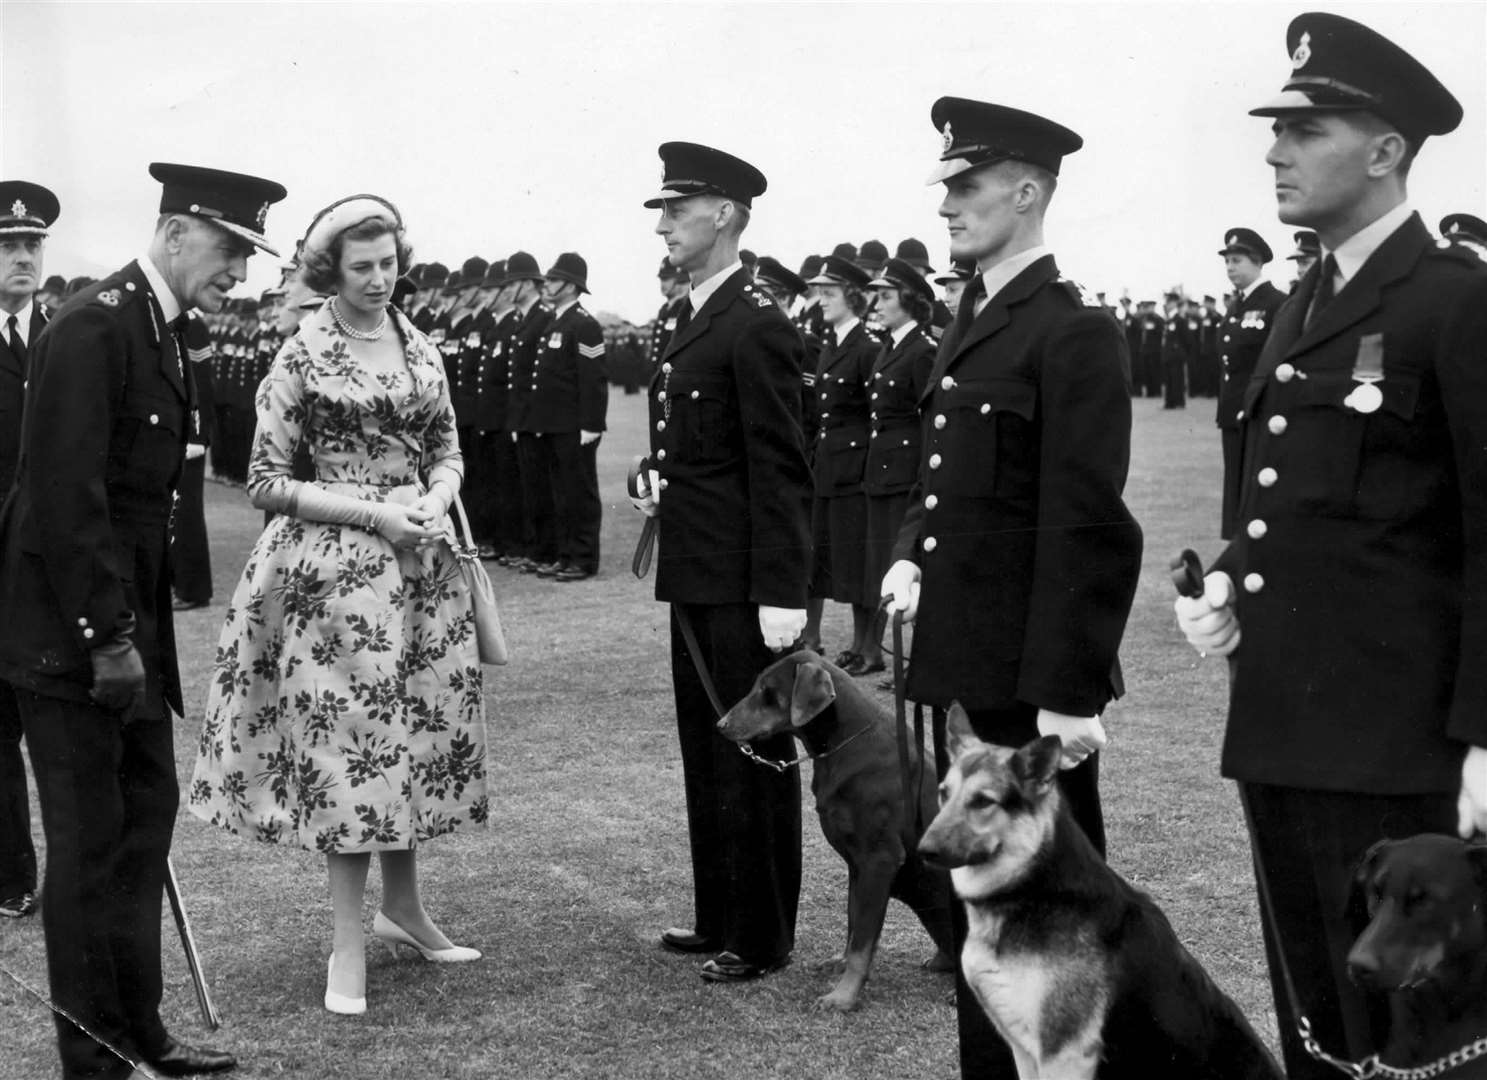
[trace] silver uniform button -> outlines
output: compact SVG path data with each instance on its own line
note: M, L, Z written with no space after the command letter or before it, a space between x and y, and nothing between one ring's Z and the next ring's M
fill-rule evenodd
M81 617L77 620L79 627L85 627L88 625L88 621L86 617Z
M1242 409L1236 413L1236 421L1242 422L1245 417L1245 411Z
M931 536L932 537L926 537L922 545L923 549L926 553L933 552L937 546L937 541L935 537Z
M938 499L937 495L931 494L925 498L925 507L929 510L934 510L938 503Z
M1227 343L1231 341L1231 336L1229 335L1225 335L1223 340Z
M661 478L659 481L659 485L660 489L664 490L669 487L669 480L665 478Z
M669 374L673 369L671 362L664 362L661 369L664 374Z
M1288 426L1288 421L1283 415L1274 415L1269 420L1267 426L1271 434L1276 435L1280 435L1284 433Z
M665 420L659 420L656 425L656 430L660 432L664 431L666 427L666 423Z
M1268 526L1266 522L1260 519L1254 519L1249 522L1246 528L1248 536L1253 539L1260 539L1264 537L1268 530Z
M946 416L943 414L939 414L934 417L933 424L936 429L942 429L946 426L947 420Z
M149 418L150 425L158 425L159 421L159 417L158 414L151 414Z
M658 461L665 460L667 455L665 449L661 449L657 451L656 457Z
M1275 370L1275 375L1278 380L1283 383L1289 382L1296 375L1296 370L1293 364L1287 363L1281 363Z
M95 632L92 628L88 628L83 631L83 638L90 640L95 636Z
M873 392L871 395L871 400L877 400L879 396L877 392Z
M657 401L665 401L667 397L666 391L662 390L657 393Z
M700 396L700 391L696 390L692 390L689 397L693 400L697 400Z
M980 413L983 415L987 415L991 412L991 407L989 403L983 403L980 407Z
M947 375L941 379L941 386L942 390L947 391L953 389L956 384L954 379Z
M938 452L930 456L928 463L931 469L938 469L942 463L942 457Z
M1243 586L1246 591L1252 594L1257 593L1263 589L1265 583L1263 577L1257 573L1251 573L1246 575L1243 581Z
M1278 480L1278 473L1273 467L1265 467L1258 471L1257 477L1258 483L1263 487L1272 487Z

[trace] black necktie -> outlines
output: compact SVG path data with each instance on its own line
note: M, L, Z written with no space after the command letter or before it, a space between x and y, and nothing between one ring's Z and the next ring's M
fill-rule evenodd
M678 336L688 324L692 317L692 305L690 301L682 303L681 310L677 316L675 329L673 332L673 337Z
M1320 277L1308 314L1305 325L1309 327L1325 307L1329 305L1335 297L1335 278L1337 271L1335 256L1329 253L1323 261L1320 272Z
M12 351L19 361L23 373L28 371L27 358L27 346L20 333L17 315L11 314L8 319L8 324L9 343Z

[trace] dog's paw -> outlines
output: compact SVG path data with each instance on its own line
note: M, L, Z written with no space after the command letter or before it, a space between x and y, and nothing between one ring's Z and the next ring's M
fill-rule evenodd
M945 973L954 971L956 966L953 958L942 950L937 950L932 956L923 961L922 968L930 972Z
M818 1009L828 1009L843 1013L854 1011L859 1005L859 995L854 991L845 990L839 986L828 993L817 998L815 1004Z
M831 975L840 975L845 969L846 963L845 956L839 955L816 963L813 969L816 973Z

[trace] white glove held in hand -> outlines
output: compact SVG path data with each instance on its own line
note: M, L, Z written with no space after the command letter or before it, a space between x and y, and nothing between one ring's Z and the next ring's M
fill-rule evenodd
M1458 798L1458 833L1462 839L1471 839L1474 832L1487 834L1487 748L1472 745L1468 750L1463 763L1461 788Z
M1037 716L1037 730L1041 736L1058 736L1062 743L1061 769L1070 769L1080 764L1090 755L1104 748L1108 740L1099 716L1089 717L1073 716L1040 709Z
M1179 628L1192 646L1201 653L1228 657L1240 644L1240 627L1233 603L1235 594L1232 580L1227 573L1217 571L1207 575L1204 580L1204 596L1200 598L1179 597L1174 604Z
M798 639L806 624L806 609L789 609L760 605L759 610L759 624L765 645L772 650L778 651L790 646Z
M908 560L900 560L892 564L882 580L879 596L890 599L887 611L890 616L896 612L903 611L905 623L915 620L919 600L921 571L918 565Z
M198 443L188 442L186 446L185 455L185 461L191 461L204 457L206 452L205 445Z
M630 500L635 508L648 517L654 517L657 513L661 492L658 470L650 469L637 476L637 485L641 492L639 496L630 496Z

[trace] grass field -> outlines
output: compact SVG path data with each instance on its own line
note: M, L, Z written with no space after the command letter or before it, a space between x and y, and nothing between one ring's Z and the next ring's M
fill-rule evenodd
M865 1080L956 1076L955 1025L949 978L919 969L932 946L908 910L893 906L861 1011L845 1017L812 1009L830 980L814 967L839 951L845 935L846 872L807 811L804 881L794 965L758 984L719 988L697 978L698 960L665 954L655 944L659 929L691 919L690 882L681 778L667 661L666 610L627 569L640 522L623 495L624 469L645 442L643 400L615 392L599 461L606 512L601 576L572 586L492 568L514 657L508 668L486 670L493 816L490 830L449 837L422 848L420 869L429 910L455 941L484 949L483 962L449 967L368 954L369 1010L362 1018L335 1018L320 1008L331 925L322 858L252 843L212 829L182 810L173 855L225 1026L213 1035L202 1027L173 927L167 927L165 1018L178 1037L232 1049L243 1063L234 1076L371 1080L494 1077L776 1077ZM1226 680L1222 663L1199 660L1174 630L1166 560L1182 546L1194 546L1207 562L1217 551L1219 452L1211 400L1175 412L1138 398L1128 502L1147 535L1143 575L1122 656L1129 693L1105 714L1111 741L1102 769L1111 863L1161 902L1183 940L1268 1037L1274 1032L1243 830L1232 786L1217 776ZM211 658L227 600L262 520L239 490L209 483L206 495L216 583L214 604L178 618L188 715L178 726L177 757L183 786L190 773ZM20 985L46 990L40 920L0 924L0 1080L30 1080L58 1075L49 1012ZM847 643L850 615L834 605L826 625L828 654ZM375 869L368 894L368 924L379 892Z

